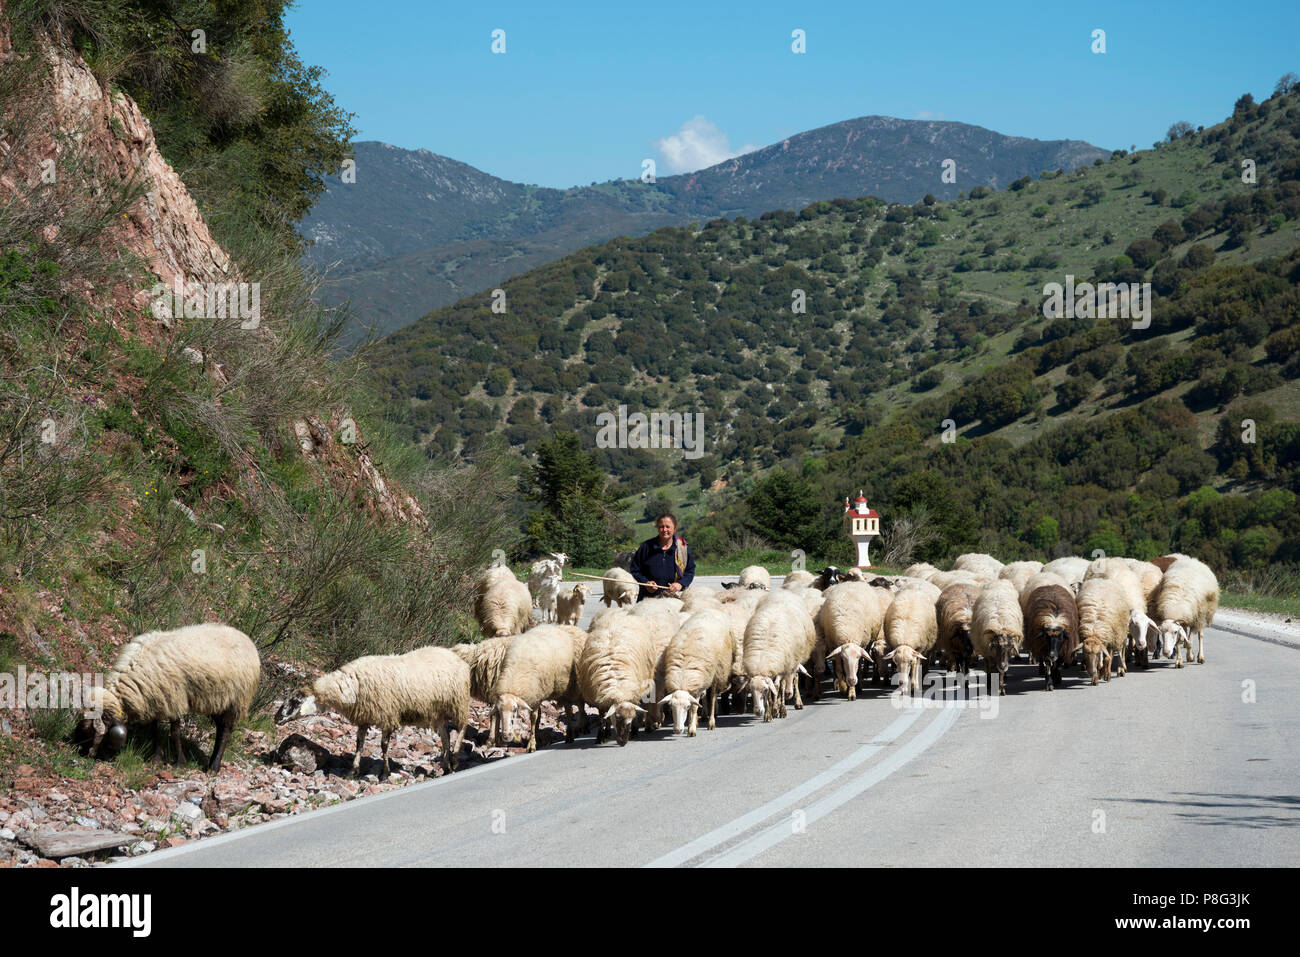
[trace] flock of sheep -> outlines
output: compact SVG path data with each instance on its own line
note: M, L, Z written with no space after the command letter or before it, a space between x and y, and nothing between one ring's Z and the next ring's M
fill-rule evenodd
M1079 659L1094 685L1110 678L1113 662L1122 677L1130 656L1140 668L1163 653L1180 669L1197 641L1196 662L1204 663L1204 631L1217 611L1219 590L1213 571L1194 558L1174 553L1151 562L1122 558L1060 558L1048 563L1020 561L1004 564L988 555L967 553L945 572L927 564L912 565L903 575L868 578L859 570L795 571L775 590L767 570L753 565L720 592L698 582L682 596L636 601L637 582L621 567L605 572L601 608L585 631L578 626L587 586L559 589L564 557L558 554L533 567L532 590L506 566L488 567L477 580L475 612L484 639L450 648L424 647L403 655L366 656L306 684L282 703L277 721L334 709L359 728L353 770L357 774L369 728L380 729L383 776L387 776L389 737L402 725L435 729L441 734L443 771L451 771L468 729L471 696L490 705L488 735L499 744L526 735L529 752L536 748L542 704L549 700L566 711L566 742L586 727L588 706L599 712L598 742L626 743L638 725L655 731L670 712L674 732L695 736L702 711L714 730L720 695L737 711L752 697L752 712L766 722L786 715L787 700L803 708L799 677L806 676L808 694L817 699L828 663L833 669L834 688L853 701L861 674L919 693L923 668L932 664L967 673L977 657L1004 695L1007 666L1024 651L1038 664L1048 690L1061 683L1061 668ZM191 712L211 715L219 729L208 770L217 771L232 725L248 712L261 670L255 647L240 631L211 623L139 636L125 647L82 726L94 754L105 740L120 748L127 723L154 722L168 718L177 737L180 717ZM534 600L547 621L534 623Z

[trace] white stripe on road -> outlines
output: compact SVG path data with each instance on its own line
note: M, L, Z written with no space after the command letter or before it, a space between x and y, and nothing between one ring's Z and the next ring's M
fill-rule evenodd
M810 825L882 781L924 751L944 734L957 719L960 709L953 707L940 708L939 716L913 738L896 751L858 777L810 805L803 814L802 822L804 826ZM770 849L796 832L792 820L782 820L761 831L715 858L701 865L705 867L735 867Z
M865 762L906 731L921 715L923 708L909 709L870 742L824 771L748 813L699 837L683 846L644 865L648 867L675 867L741 834L777 813L791 808L800 801Z

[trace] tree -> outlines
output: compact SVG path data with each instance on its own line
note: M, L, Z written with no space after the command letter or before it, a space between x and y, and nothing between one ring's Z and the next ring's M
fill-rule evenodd
M1062 406L1066 408L1074 408L1088 396L1096 384L1096 380L1091 374L1086 373L1066 379L1057 389L1057 397Z
M1171 125L1167 132L1167 139L1172 142L1193 131L1193 126L1189 123L1185 121L1178 121Z
M1274 95L1284 95L1300 89L1300 76L1292 72L1288 72L1277 80L1274 90Z
M801 548L809 552L820 550L829 537L822 521L822 503L812 483L802 477L778 468L757 484L745 502L745 527L779 547L790 548Z
M1092 182L1084 187L1083 192L1084 206L1090 206L1097 205L1104 198L1105 192L1104 186L1100 183Z
M1153 239L1160 244L1163 249L1167 249L1172 246L1182 242L1186 238L1184 232L1178 224L1170 220L1160 224L1153 233Z
M1051 516L1044 516L1029 533L1029 539L1032 545L1041 552L1045 554L1060 540L1060 528L1058 520Z

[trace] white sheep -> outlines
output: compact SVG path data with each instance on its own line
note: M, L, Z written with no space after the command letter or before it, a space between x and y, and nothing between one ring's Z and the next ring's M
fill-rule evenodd
M102 686L85 692L85 713L78 734L90 740L89 755L94 758L107 734L110 747L120 747L125 741L125 725L153 722L155 750L154 760L162 759L158 721L170 719L177 764L183 763L180 719L190 713L210 715L217 730L207 770L213 774L220 771L224 750L236 722L246 717L260 680L260 655L248 636L233 627L209 622L170 631L154 631L134 637L122 649Z
M1211 625L1219 603L1219 588L1216 576L1208 566L1196 559L1180 555L1164 573L1162 580L1152 599L1165 657L1175 657L1175 668L1182 668L1184 647L1187 661L1191 661L1191 634L1195 633L1198 643L1197 663L1204 663L1203 644L1204 629Z
M886 650L878 664L883 675L883 661L892 661L899 676L898 685L900 689L910 688L912 694L920 694L922 663L937 641L937 622L935 602L939 595L918 587L900 589L884 618L883 639Z
M942 590L954 584L969 584L979 586L995 579L997 577L969 570L955 570L953 571L936 571L928 575L924 580ZM908 578L903 581L914 581L915 579Z
M927 579L931 574L940 570L931 564L922 562L923 563L915 563L907 567L903 573L903 576L923 579Z
M1147 604L1141 581L1125 559L1116 557L1102 557L1091 563L1085 575L1085 581L1095 578L1106 578L1117 583L1124 593L1129 610L1128 646L1133 652L1139 666L1145 668L1148 661L1147 633L1155 634L1158 625L1147 615Z
M792 571L785 576L782 584L782 588L790 590L810 587L817 577L811 573L802 569L797 569Z
M814 623L815 641L812 655L813 671L810 680L810 696L813 701L820 698L820 681L825 672L828 653L828 648L825 635L820 620L820 611L827 593L815 588L792 589L792 593L801 598L808 613Z
M1109 578L1091 578L1082 583L1076 602L1079 616L1079 639L1084 661L1093 686L1098 685L1099 677L1109 682L1113 658L1119 655L1118 674L1122 678L1126 673L1124 650L1129 631L1130 613L1129 599L1120 585Z
M708 695L708 731L716 728L716 697L729 686L736 644L728 614L719 608L699 611L685 620L670 641L665 654L664 695L658 706L672 708L674 733L696 737L701 696Z
M1091 561L1085 558L1072 556L1065 556L1046 563L1040 571L1058 574L1066 582L1068 587L1073 587L1075 583L1082 582Z
M579 623L589 589L585 583L578 583L567 593L562 593L557 596L556 618L559 624L575 625Z
M998 580L983 586L973 608L971 626L972 651L983 658L989 689L991 694L992 673L996 669L999 675L999 695L1006 694L1006 672L1012 659L1019 651L1024 639L1024 621L1018 593L1010 581Z
M666 652L670 641L681 625L685 616L682 612L683 602L679 599L664 597L647 599L638 603L628 612L631 616L641 618L650 623L652 640L654 644L656 693L649 706L645 723L648 731L659 727L661 718L658 702L664 691Z
M470 667L471 681L471 697L490 706L494 698L496 682L508 647L515 636L504 636L484 639L475 643L460 643L450 649ZM497 733L496 715L491 715L488 729L488 740L495 740Z
M709 608L721 608L720 592L709 588L700 584L693 584L682 597L682 610L686 612L692 612Z
M358 775L367 732L372 725L381 729L382 778L389 775L388 749L392 733L404 725L438 730L442 746L442 765L445 772L454 770L457 760L451 745L450 730L458 727L457 750L465 742L470 708L470 667L452 649L426 646L401 655L364 656L306 684L284 702L277 714L277 723L318 713L322 708L335 710L357 726L358 732L352 774Z
M816 641L815 626L802 600L794 594L778 590L768 594L755 608L744 633L742 670L748 688L754 695L755 713L768 723L774 715L784 718L787 689L793 690L796 710L804 707L794 678L812 652Z
M988 554L980 553L968 553L958 556L952 566L952 571L968 570L996 579L1004 566L1002 562Z
M742 569L737 583L738 587L754 589L770 590L771 578L770 574L766 568L756 565L751 565Z
M625 745L638 715L647 713L641 702L653 700L655 685L655 652L650 619L634 616L626 612L617 612L603 617L599 625L593 624L578 663L577 674L580 694L585 702L596 707L601 715L596 744L607 741L611 723L618 745Z
M1043 570L1043 563L1036 561L1017 561L1006 564L1001 570L998 577L1012 582L1019 593L1030 578Z
M825 592L818 616L820 630L823 635L828 659L833 659L835 670L835 687L844 690L848 700L855 700L859 665L863 656L880 635L884 617L877 594L879 590L866 583L848 581L833 586Z
M487 637L498 637L522 633L532 626L532 599L527 586L518 580L507 565L494 565L486 569L477 580L474 612L483 634Z
M572 625L542 625L514 638L507 651L495 686L492 707L492 720L497 729L497 745L515 738L517 721L531 720L527 752L536 751L542 702L550 700L566 709L566 742L573 742L578 715L586 715L576 677L576 666L586 642L587 632Z
M563 573L563 560L568 557L560 553L553 553L552 558L540 561L531 567L531 573L527 584L532 597L533 606L538 607L543 623L557 621L557 600Z
M608 607L618 606L627 607L636 603L639 587L635 578L626 570L617 566L607 570L603 576L602 602Z

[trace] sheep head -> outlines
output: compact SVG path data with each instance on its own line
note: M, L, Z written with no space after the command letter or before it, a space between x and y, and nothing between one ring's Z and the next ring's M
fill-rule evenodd
M312 688L304 685L286 699L277 711L275 720L278 725L298 717L302 717L314 715L320 711Z
M1190 634L1188 623L1165 618L1159 625L1159 630L1163 656L1174 658L1176 648L1180 643L1186 645L1190 651Z
M517 733L522 735L524 727L528 725L530 710L528 704L513 694L502 694L492 706L490 714L495 723L497 730L495 743L499 747L504 747L506 742L517 739Z
M580 583L575 585L572 591L572 595L576 598L579 598L584 604L589 591L588 586L584 583Z
M747 676L741 686L742 691L747 688L754 697L754 715L764 720L769 720L767 714L776 707L778 692L776 685L772 678L768 676Z
M829 653L828 660L833 657L838 656L842 659L846 688L850 695L855 698L855 690L857 683L859 664L866 650L856 643L850 643L839 646Z
M626 745L630 736L633 724L638 714L645 714L647 710L631 702L623 702L609 707L603 716L604 720L612 720L617 743L621 746Z
M83 716L74 733L74 740L88 747L88 754L94 758L103 744L110 753L120 750L126 739L125 717L124 708L120 699L113 690L102 687L94 687L85 691Z
M990 638L988 644L988 657L1000 673L1004 673L1010 665L1012 659L1018 651L1016 637L1008 633L997 633Z
M675 734L681 734L685 732L691 709L700 707L700 701L685 690L678 690L664 697L659 703L661 708L667 706L671 708L673 717L673 729Z

